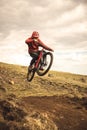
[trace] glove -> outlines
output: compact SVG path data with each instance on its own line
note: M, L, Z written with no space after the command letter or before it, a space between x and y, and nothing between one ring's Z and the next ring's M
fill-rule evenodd
M54 52L53 48L52 50L51 48L50 51Z

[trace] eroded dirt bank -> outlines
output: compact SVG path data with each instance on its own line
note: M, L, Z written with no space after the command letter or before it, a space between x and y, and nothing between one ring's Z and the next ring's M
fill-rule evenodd
M50 97L44 96L46 97L28 97L23 99L22 102L27 110L30 112L30 109L28 108L31 108L31 111L34 112L35 112L34 118L40 119L39 114L41 113L45 116L51 119L52 119L52 120L57 127L57 129L62 130L87 130L87 99L83 99L79 100L78 98L74 98L70 99L67 97L60 97L54 96Z

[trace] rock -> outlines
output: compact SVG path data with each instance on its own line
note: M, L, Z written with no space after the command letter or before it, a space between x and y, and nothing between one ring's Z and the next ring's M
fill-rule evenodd
M14 85L14 81L13 80L9 80L9 84Z
M0 84L0 90L4 92L7 92L7 90L4 86L3 88Z
M48 74L48 77L54 77L54 75L52 74Z

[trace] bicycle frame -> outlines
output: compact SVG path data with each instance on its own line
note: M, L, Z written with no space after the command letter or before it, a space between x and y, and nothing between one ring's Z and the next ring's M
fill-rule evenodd
M32 80L34 77L36 71L38 75L41 76L45 75L49 70L51 66L53 61L53 57L52 53L48 52L44 55L45 56L47 57L48 55L50 58L50 60L48 64L47 63L47 68L45 65L46 69L45 67L43 71L42 72L39 68L42 66L39 66L41 58L43 58L43 56L44 49L43 47L39 54L37 59L33 65L33 68L32 69L28 68L31 66L28 67L27 79L29 82L32 81Z
M35 65L35 69L39 68L38 67L38 65L43 54L43 50L44 50L43 48L40 52L40 53Z

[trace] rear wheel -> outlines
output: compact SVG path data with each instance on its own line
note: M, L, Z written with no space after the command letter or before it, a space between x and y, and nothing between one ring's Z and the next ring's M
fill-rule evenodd
M47 63L45 64L40 65L42 64L40 63L37 70L37 73L39 76L43 76L44 75L48 72L52 65L53 61L53 54L50 52L46 52L48 53L44 54L44 58L45 56L46 58ZM39 69L42 67L43 67L43 70Z
M27 79L29 82L32 81L33 77L34 79L35 72L34 65L33 63L32 68L30 68L30 65L28 68Z

